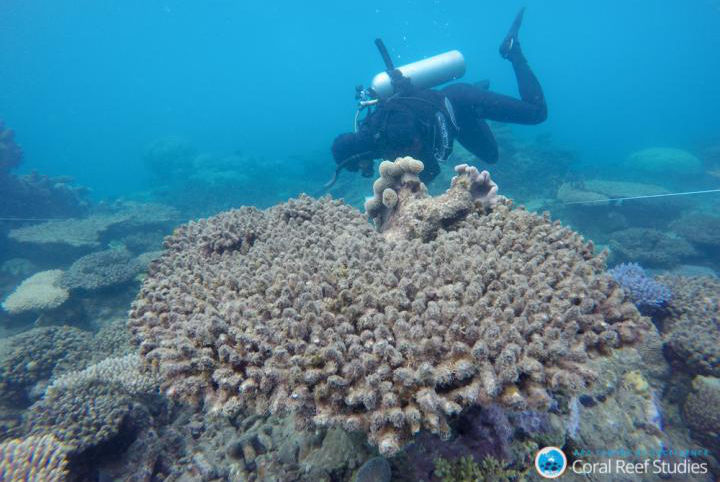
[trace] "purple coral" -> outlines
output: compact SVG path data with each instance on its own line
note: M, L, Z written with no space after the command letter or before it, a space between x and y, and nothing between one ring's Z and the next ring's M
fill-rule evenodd
M658 310L664 308L671 299L671 290L666 286L647 276L643 268L638 263L623 263L607 271L623 289L629 297L642 312L646 313Z

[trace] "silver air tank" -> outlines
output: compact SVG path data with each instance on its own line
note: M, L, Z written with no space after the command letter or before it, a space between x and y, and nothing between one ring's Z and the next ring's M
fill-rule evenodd
M463 55L457 50L453 50L402 66L397 68L405 77L409 78L413 86L419 88L431 88L463 76L465 72L465 63ZM391 79L387 72L381 72L374 77L370 86L376 97L382 99L391 96L394 92Z

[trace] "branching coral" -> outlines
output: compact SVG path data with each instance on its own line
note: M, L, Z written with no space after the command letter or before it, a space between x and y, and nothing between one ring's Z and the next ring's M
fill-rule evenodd
M243 409L260 413L295 412L303 421L364 431L384 455L396 452L419 429L449 435L448 417L471 405L496 403L515 409L548 408L553 392L575 392L594 378L585 365L589 352L603 352L638 339L648 323L604 272L604 259L593 255L593 246L568 229L499 200L490 212L473 197L473 186L478 180L485 186L490 179L464 171L447 193L433 200L422 193L422 184L410 195L400 187L395 211L388 216L387 205L371 207L391 228L378 234L359 212L336 200L301 197L264 211L244 208L180 227L166 241L167 252L154 263L130 313L129 325L147 363L159 367L164 386L172 397L232 415ZM454 213L450 219L436 213Z
M662 308L671 300L671 292L668 287L647 276L641 266L636 263L623 263L607 271L626 292L630 298L642 312L650 313Z

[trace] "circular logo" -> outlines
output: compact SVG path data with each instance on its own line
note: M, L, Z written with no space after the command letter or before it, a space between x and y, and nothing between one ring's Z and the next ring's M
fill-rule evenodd
M560 448L550 446L542 449L536 454L535 461L535 467L539 475L544 478L553 479L560 477L565 471L567 467L567 458Z

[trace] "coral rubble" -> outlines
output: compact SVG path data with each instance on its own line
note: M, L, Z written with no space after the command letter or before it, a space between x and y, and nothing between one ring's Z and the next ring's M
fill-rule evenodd
M173 397L231 415L243 409L258 413L295 413L302 421L366 432L383 454L395 453L420 428L445 435L449 433L447 418L468 406L496 403L516 409L549 407L554 393L577 391L593 380L593 373L585 367L589 356L637 341L649 323L604 272L604 258L593 256L593 247L567 228L498 200L492 210L474 195L473 187L490 179L461 168L451 190L435 202L456 205L456 199L466 200L449 224L442 216L425 216L407 225L393 221L392 237L372 230L360 213L338 201L301 197L264 211L245 208L182 226L166 239L167 252L154 264L130 312L129 325L148 364L158 366L167 391ZM406 210L424 213L443 212L415 181L400 186L392 219L407 219Z

